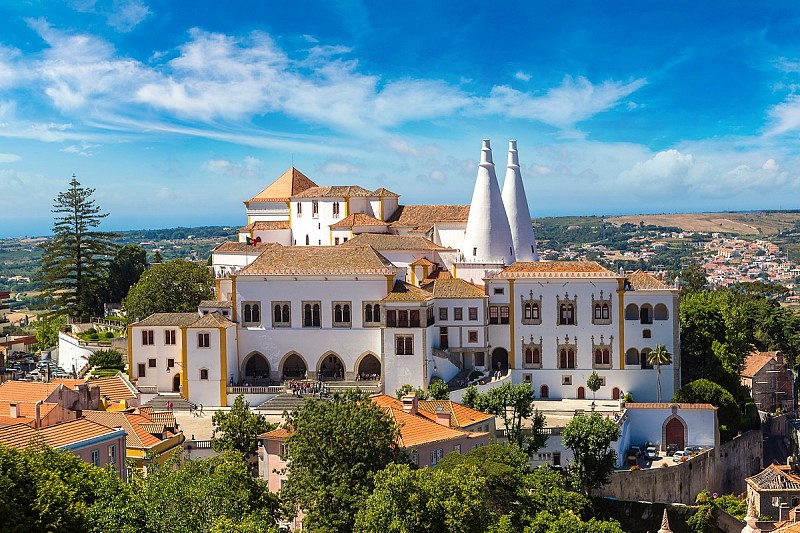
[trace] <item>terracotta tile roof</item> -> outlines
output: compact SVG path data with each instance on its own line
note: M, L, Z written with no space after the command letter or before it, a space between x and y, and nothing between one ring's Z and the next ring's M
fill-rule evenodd
M0 441L9 446L17 448L26 448L30 443L32 438L39 437L48 445L54 448L58 448L78 443L85 440L110 434L117 430L85 418L75 420L36 430L27 426L10 426L0 429Z
M394 265L373 248L368 246L340 246L300 247L275 246L264 252L252 263L240 271L239 275L316 275L393 274L397 271Z
M34 420L35 420L35 410L36 402L29 402L1 400L0 403L0 416L12 420L19 420L10 417L10 407L12 403L17 405L19 408L20 416ZM44 418L57 408L66 409L55 403L45 402L40 405L40 417ZM7 423L0 422L0 425L10 425ZM11 422L12 424L18 422Z
M466 281L458 278L451 278L447 279L435 279L428 283L423 284L422 288L433 293L436 298L458 299L461 298L482 298L487 297L484 289Z
M493 419L494 415L488 414L449 400L423 400L418 402L418 412L423 416L435 421L437 408L442 408L445 412L449 412L451 416L450 426L456 428L462 428Z
M711 404L707 403L666 403L644 402L625 403L626 409L667 409L674 405L679 407L681 409L709 409L716 410L717 408Z
M445 270L436 270L429 273L428 277L423 281L430 281L438 279L451 279L452 277L449 271Z
M373 194L376 196L381 197L399 197L399 195L385 188L381 187L381 188L376 189Z
M124 400L138 399L138 392L126 378L124 373L120 372L114 376L102 377L92 380L91 384L99 386L101 397L106 397L114 402L120 402Z
M360 197L376 197L375 193L360 186L327 186L323 187L317 187L309 188L299 193L292 195L292 199L311 198L337 198Z
M773 351L771 352L754 352L749 355L748 356L745 361L745 366L741 374L742 376L752 378L766 365L772 360L777 361L777 352Z
M219 312L213 312L212 313L204 314L186 327L193 328L214 328L221 327L226 328L235 324Z
M400 205L388 220L393 227L406 227L423 229L427 229L432 227L434 223L447 221L454 222L461 222L466 223L469 215L470 205Z
M56 379L51 381L54 383L58 383L62 384L69 389L76 390L79 385L84 385L88 382L84 379Z
M281 220L279 221L256 221L243 227L239 228L238 232L260 231L281 230L292 229L289 220Z
M282 427L279 427L271 431L263 433L258 437L265 439L272 439L283 440L289 437L293 433Z
M426 258L422 257L409 264L411 265L409 266L435 266L435 263L434 263Z
M239 254L251 252L256 252L260 253L274 245L274 243L264 243L250 244L243 242L225 241L212 250L213 253L224 253Z
M402 408L384 407L387 413L393 418L400 428L400 446L406 448L464 437L469 434L462 431L445 426L430 420L422 416L405 413Z
M150 326L171 326L180 327L189 325L198 319L198 313L154 313L148 317L132 324L133 327Z
M143 414L137 414L118 412L90 411L83 411L83 415L90 420L111 427L121 427L127 432L127 444L128 448L133 448L144 449L152 447L163 441L154 436L142 427L142 424L148 424L153 423L151 419Z
M341 246L371 246L380 251L445 251L450 249L441 246L424 237L420 236L385 234L364 233L354 237Z
M752 486L760 490L778 490L782 491L791 490L800 490L800 477L790 472L788 468L773 464L768 466L761 472L753 476L745 478L745 481Z
M301 172L295 168L291 167L273 182L245 203L252 202L265 202L288 201L291 196L298 194L309 188L318 186L311 180Z
M166 431L166 426L162 423L153 422L151 423L141 423L140 426L147 432L156 436L162 436Z
M177 425L175 417L173 413L165 411L159 412L154 412L150 411L149 413L142 413L144 415L155 423L160 423L169 428L175 429Z
M41 383L18 381L8 381L0 385L0 401L21 402L35 402L40 400L45 401L57 390L64 386L59 383Z
M230 301L203 300L199 303L198 307L203 308L221 308L223 309L232 307L232 302Z
M586 278L616 278L617 275L593 261L540 261L538 262L516 262L502 270L496 277L501 278L536 278L540 277L547 278L579 277Z
M35 418L26 416L15 417L11 417L7 415L0 416L0 428L9 426L20 425L24 425L28 426L32 428L35 426Z
M416 302L427 301L433 298L433 294L427 291L402 281L396 280L392 291L381 300L385 301L406 302Z
M781 525L771 533L800 533L800 522L793 522L786 525ZM785 521L781 523L787 523ZM777 522L776 525L780 525Z
M634 289L635 290L650 290L665 289L669 288L666 284L651 275L640 270L628 275L626 277Z
M364 213L353 213L347 217L333 224L329 225L330 228L351 228L355 226L387 226L388 223Z

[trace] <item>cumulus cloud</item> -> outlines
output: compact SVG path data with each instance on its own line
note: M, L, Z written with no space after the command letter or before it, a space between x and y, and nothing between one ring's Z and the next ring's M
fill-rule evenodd
M800 125L800 96L794 95L788 98L784 101L772 107L768 112L768 116L772 123L772 125L765 134L769 136L777 135L789 132L797 129Z
M7 153L0 153L0 163L9 163L18 161L22 158L19 155Z
M101 145L86 142L82 142L76 145L71 145L61 149L59 151L72 154L83 156L90 156L94 155L94 149Z
M240 162L235 162L225 158L209 160L203 163L201 169L217 174L239 178L249 178L258 176L258 172L262 165L262 161L251 156L247 156Z
M525 72L520 70L515 73L514 76L517 79L524 82L528 82L531 78L531 75Z
M363 168L354 164L342 161L329 161L324 163L320 169L322 173L328 174L351 175L355 175L363 172Z
M131 31L148 17L151 13L150 8L141 0L72 0L70 4L74 10L84 13L92 13L97 14L105 18L107 25L120 32L126 33Z

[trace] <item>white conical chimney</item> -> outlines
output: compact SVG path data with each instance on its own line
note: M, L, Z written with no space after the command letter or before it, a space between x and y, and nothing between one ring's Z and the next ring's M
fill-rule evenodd
M466 262L501 262L507 265L513 263L515 259L511 231L503 204L495 172L489 139L484 138L479 166L468 219L462 250Z
M518 261L539 261L526 195L520 169L516 141L512 139L509 143L508 165L503 187L502 198L510 227L516 259Z

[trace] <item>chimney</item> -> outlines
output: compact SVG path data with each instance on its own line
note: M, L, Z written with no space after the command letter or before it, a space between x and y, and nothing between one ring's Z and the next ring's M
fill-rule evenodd
M443 406L438 406L435 410L436 421L437 423L446 427L450 427L451 415L449 411L445 410Z
M43 402L42 400L38 400L35 405L35 428L37 429L41 427L41 406Z
M408 414L417 415L418 413L418 401L416 393L411 394L407 395L402 398L403 406L403 411Z
M10 406L10 418L19 418L20 416L20 408L19 404L15 403L11 403Z
M516 140L509 140L508 164L501 196L509 223L516 260L521 261L538 261L539 257L534 236L529 208L520 168Z

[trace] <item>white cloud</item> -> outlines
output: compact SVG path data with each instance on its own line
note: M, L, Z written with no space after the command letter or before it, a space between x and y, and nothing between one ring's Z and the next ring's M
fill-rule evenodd
M258 171L261 167L263 163L258 159L247 155L240 163L234 162L228 159L215 159L204 162L201 169L214 173L239 178L250 178L258 176Z
M92 13L97 14L106 19L107 25L121 32L130 32L150 15L152 14L146 3L141 0L72 0L70 3L71 7L77 11L84 13Z
M19 155L7 153L0 153L0 163L9 163L18 161L22 158Z
M784 101L772 107L768 112L768 116L774 125L766 132L766 136L772 136L782 134L797 129L800 125L800 96L794 95L789 97Z
M326 174L355 175L359 174L364 171L362 167L350 163L339 161L328 161L320 168L321 172Z
M528 82L531 78L531 75L525 72L520 70L515 73L514 76L517 79L524 82Z
M66 153L74 154L82 156L90 156L94 155L94 149L99 147L101 145L86 142L82 142L76 145L71 145L61 149L59 151Z

